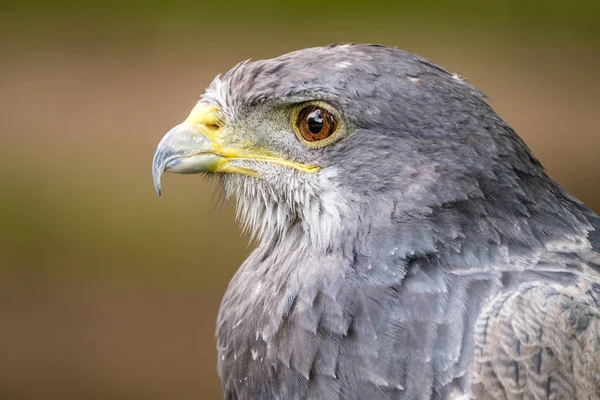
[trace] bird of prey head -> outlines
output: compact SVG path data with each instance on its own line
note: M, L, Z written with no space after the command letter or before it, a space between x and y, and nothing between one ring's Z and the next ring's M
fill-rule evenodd
M221 178L227 195L237 195L239 213L243 223L264 239L274 239L296 226L312 237L314 246L325 248L344 242L345 229L367 218L376 218L383 203L395 203L406 213L423 213L431 205L472 195L479 190L473 176L499 156L502 149L485 129L477 132L478 140L473 141L473 110L487 111L482 95L458 77L412 54L379 46L338 45L294 52L272 60L241 63L225 74L215 79L184 122L171 130L160 143L154 158L153 175L156 188L160 195L160 179L163 171L179 173L217 173ZM507 139L507 145L525 153L520 143Z
M521 139L486 103L483 95L459 77L414 54L376 45L335 45L297 51L269 60L243 62L213 81L184 122L171 129L159 143L153 162L154 185L160 195L162 172L213 174L220 179L226 196L235 196L241 223L261 239L256 250L236 273L223 300L218 323L219 368L225 399L366 399L532 398L599 398L600 329L599 306L600 293L599 218L549 178Z

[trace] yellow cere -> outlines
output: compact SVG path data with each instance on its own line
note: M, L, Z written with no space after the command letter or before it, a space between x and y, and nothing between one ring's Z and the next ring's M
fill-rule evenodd
M222 126L224 122L220 110L217 106L203 103L198 103L192 110L184 122L198 127L211 141L215 142L219 134L222 130Z

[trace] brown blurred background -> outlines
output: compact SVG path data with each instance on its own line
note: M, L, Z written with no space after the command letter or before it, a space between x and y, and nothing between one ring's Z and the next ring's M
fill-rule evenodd
M162 199L153 192L150 169L154 148L167 129L183 120L199 95L215 75L243 59L272 57L298 48L342 41L376 42L417 52L463 76L489 96L493 107L520 133L554 178L594 209L600 210L600 173L598 113L600 109L600 7L597 2L531 1L505 1L491 6L475 1L401 1L392 6L382 2L226 2L114 0L79 2L59 0L52 3L5 1L0 7L0 399L218 399L219 384L216 372L214 326L220 299L232 274L251 250L237 228L231 206L216 205L215 191L202 178L166 175Z

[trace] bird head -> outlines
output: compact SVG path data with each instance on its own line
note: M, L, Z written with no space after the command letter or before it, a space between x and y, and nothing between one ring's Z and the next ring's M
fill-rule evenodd
M159 143L153 162L154 185L160 195L162 172L187 173L206 173L220 177L226 196L236 196L238 213L242 223L263 240L274 240L294 231L308 237L314 246L326 249L342 241L355 226L370 228L379 218L389 223L389 215L425 215L434 207L453 201L482 195L480 184L483 176L493 174L494 166L511 161L510 154L527 151L517 138L489 133L502 122L485 103L481 94L459 77L411 53L376 45L335 45L296 51L274 59L241 63L212 82L184 122L171 129Z

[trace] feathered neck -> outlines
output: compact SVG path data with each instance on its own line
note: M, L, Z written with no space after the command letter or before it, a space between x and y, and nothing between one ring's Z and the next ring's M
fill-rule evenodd
M332 251L343 245L343 238L348 238L348 227L352 231L358 216L349 204L354 200L339 191L334 178L336 173L334 169L324 169L320 174L308 177L298 173L286 174L275 178L278 182L263 180L242 176L226 176L223 183L226 197L235 197L237 218L243 231L249 232L253 240L257 241L260 246L272 246L285 241L292 236L296 238L302 236L313 251L322 252Z

